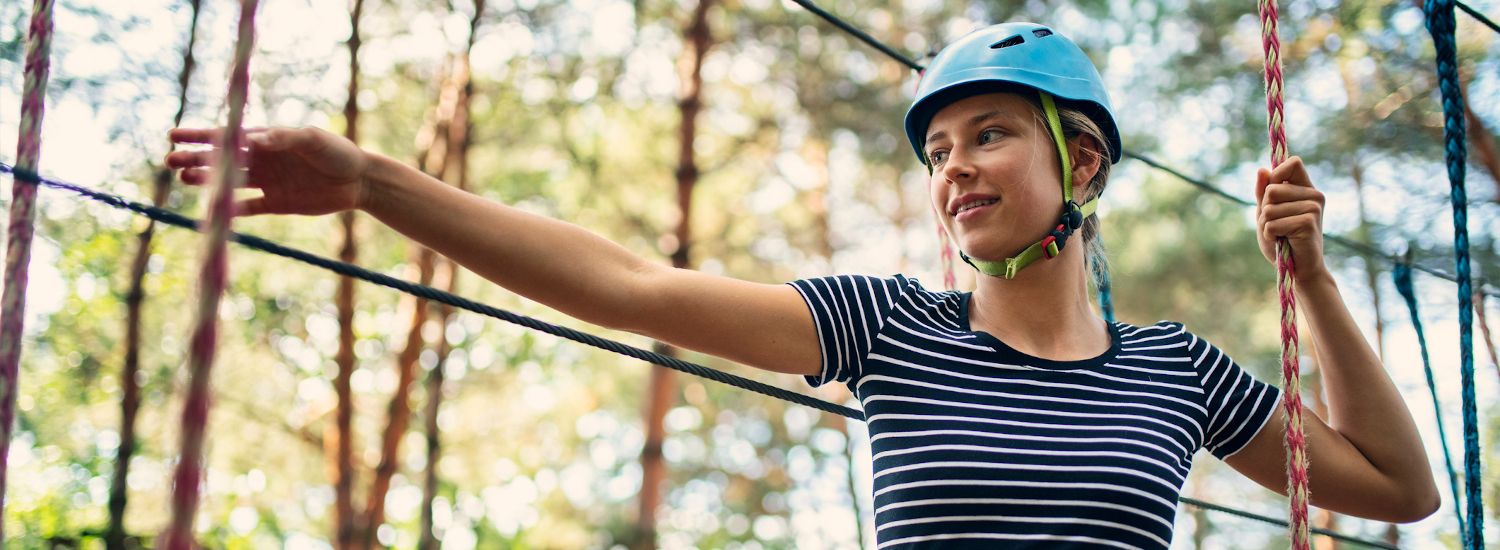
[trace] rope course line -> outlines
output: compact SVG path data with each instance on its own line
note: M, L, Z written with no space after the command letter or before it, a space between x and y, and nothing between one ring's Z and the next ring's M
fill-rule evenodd
M1254 520L1283 527L1290 526L1286 520L1236 509L1187 497L1180 497L1179 500L1184 504ZM1314 534L1326 536L1342 541L1377 548L1392 550L1401 550L1398 546L1381 541L1360 538L1317 527L1313 527L1309 530Z
M713 369L542 321L476 302L460 296L282 245L261 237L235 232L228 239L246 247L308 264L361 280L577 342L791 402L862 421L863 413L855 409L821 400ZM47 178L0 163L0 173L14 173L17 181L39 182L43 185L72 192L115 208L127 210L165 224L196 231L200 230L200 222L175 212L129 200L119 196Z
M1427 383L1433 403L1440 443L1443 453L1454 501L1454 510L1461 534L1467 534L1457 473L1453 466L1453 460L1448 446L1445 426L1433 371L1431 366L1425 334L1419 313L1414 287L1411 268L1405 264L1397 264L1392 271L1393 281L1398 292L1405 300L1417 338Z
M691 363L539 320L484 304L444 291L375 272L362 267L326 258L249 234L230 232L228 240L251 249L278 256L475 313L591 346L800 405L862 421L864 417L861 411ZM70 192L111 207L132 212L163 224L200 232L200 222L173 211L133 201L120 196L45 177L0 162L0 174L12 174L16 182L40 185ZM1282 526L1287 522L1179 496L1183 503L1224 511ZM1378 542L1363 540L1329 531L1320 533L1345 540L1382 548L1390 547Z
M1150 157L1126 151L1124 155L1177 178L1208 193L1245 207L1254 207L1253 202L1229 193L1201 179L1187 175ZM1400 265L1408 263L1401 257L1358 242L1340 235L1324 233L1325 240L1342 246L1366 257L1381 259L1393 265ZM1413 270L1422 272L1452 282L1457 282L1457 276L1439 269L1412 263L1408 264ZM1484 290L1479 291L1488 296L1500 298L1500 290Z
M924 70L924 66L898 52L887 45L807 0L791 0L795 3L843 31L855 37L871 47L875 48L893 59L920 73Z
M8 225L4 272L4 288L0 295L0 380L0 441L0 513L4 510L8 455L15 417L22 338L24 333L25 301L32 242L34 236L35 204L37 191L34 186L13 186ZM27 170L37 170L40 152L41 128L45 107L45 93L49 76L51 43L53 27L53 0L36 0L33 7L24 66L23 96L17 150L17 165ZM3 522L0 522L0 544L4 541Z
M1466 515L1469 519L1464 539L1466 548L1477 550L1483 545L1483 501L1480 451L1474 377L1472 327L1473 320L1472 295L1465 181L1466 161L1465 108L1458 75L1456 47L1456 25L1453 0L1426 0L1423 4L1428 29L1433 38L1444 117L1444 144L1453 213L1455 264L1458 287L1458 315L1460 334L1460 368L1467 508Z
M1500 34L1500 26L1480 12L1460 1L1455 1L1455 5L1467 14L1496 32Z

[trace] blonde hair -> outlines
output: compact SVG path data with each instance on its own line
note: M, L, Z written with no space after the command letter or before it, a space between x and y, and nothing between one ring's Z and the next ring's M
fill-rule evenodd
M1057 108L1064 139L1068 140L1081 136L1088 138L1079 148L1079 155L1087 155L1091 162L1097 161L1099 168L1087 184L1081 196L1075 196L1073 201L1081 205L1102 195L1106 187L1112 166L1111 159L1110 141L1105 138L1105 131L1095 120L1082 110L1058 102ZM1108 260L1107 253L1100 235L1100 223L1098 214L1086 218L1079 232L1085 247L1085 265L1090 271L1090 279L1096 286L1101 284L1108 271ZM1046 120L1040 100L1036 93L1019 93L1034 109L1036 120L1051 142L1055 142ZM1078 159L1072 159L1072 166L1078 166ZM1095 147L1087 146L1091 140Z
M1059 116L1065 140L1080 136L1089 138L1079 149L1079 155L1089 155L1091 162L1097 161L1099 168L1087 184L1082 196L1075 199L1080 204L1101 196L1107 184L1112 165L1111 160L1110 142L1105 138L1103 129L1091 118L1079 110L1068 107L1058 106ZM1101 284L1101 279L1108 270L1108 258L1100 233L1100 217L1096 215L1087 218L1080 230L1085 247L1085 261L1091 272L1095 284ZM1087 147L1087 141L1092 141L1097 147Z

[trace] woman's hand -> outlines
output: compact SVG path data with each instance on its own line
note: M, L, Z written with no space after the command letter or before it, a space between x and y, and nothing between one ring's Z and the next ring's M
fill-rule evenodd
M1292 156L1273 170L1262 168L1258 171L1255 191L1257 202L1257 235L1259 246L1265 258L1274 265L1276 261L1275 243L1278 237L1286 237L1289 242L1295 267L1295 278L1300 281L1327 274L1323 251L1322 217L1325 200L1324 195L1314 187L1300 158Z
M262 196L241 200L236 204L235 215L284 214L320 215L364 207L368 199L366 172L371 163L366 153L347 139L314 128L274 128L245 130L249 155L247 187L261 189ZM220 149L216 147L223 129L200 129L176 128L168 135L174 143L215 145L213 149L190 151L174 151L165 158L168 167L181 170L180 179L188 185L201 185L209 182Z

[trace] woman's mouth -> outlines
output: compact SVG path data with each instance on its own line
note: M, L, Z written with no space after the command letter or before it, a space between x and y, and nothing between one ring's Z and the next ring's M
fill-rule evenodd
M990 198L971 200L960 205L954 210L953 214L956 221L965 221L978 215L991 206L998 203L998 199Z

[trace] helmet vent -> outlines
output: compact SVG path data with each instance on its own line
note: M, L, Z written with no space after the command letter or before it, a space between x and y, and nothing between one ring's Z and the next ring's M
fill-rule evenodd
M990 49L1001 49L1022 44L1025 38L1018 34L992 44L991 43Z
M1049 36L1054 33L1049 29L1042 28L1031 31L1033 35L1038 38Z

